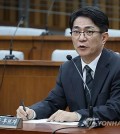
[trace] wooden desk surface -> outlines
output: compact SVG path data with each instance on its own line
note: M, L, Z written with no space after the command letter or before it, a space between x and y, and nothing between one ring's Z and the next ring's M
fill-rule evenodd
M20 104L20 100L23 99L25 103L26 106L32 105L32 104L42 100L43 99L47 96L50 90L54 87L59 69L60 64L62 64L61 62L57 62L34 60L28 60L24 61L0 61L0 86L1 84L0 91L0 100L1 98L0 105L0 114L3 115L10 114L14 115L16 114L16 110ZM3 77L3 81L2 83L2 79ZM4 73L4 78L3 76Z
M52 134L52 132L58 129L62 128L66 128L67 129L62 129L56 132L58 134L120 134L120 126L108 126L101 128L95 128L91 129L85 128L86 129L75 127L74 129L73 126L56 125L52 124L24 124L22 129L0 129L0 134Z
M27 65L32 66L52 66L50 67L57 66L55 67L60 66L60 64L64 63L62 62L56 62L48 60L0 60L0 65L4 65L5 64L9 66L15 66L13 65L20 66L18 65L25 66Z

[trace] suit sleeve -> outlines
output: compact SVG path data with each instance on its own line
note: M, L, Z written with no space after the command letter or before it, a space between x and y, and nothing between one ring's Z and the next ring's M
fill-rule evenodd
M67 105L65 95L64 96L64 91L62 85L60 81L61 77L60 79L60 74L62 70L60 68L59 72L56 82L55 88L50 91L50 93L49 93L47 98L42 101L39 102L35 104L30 107L31 108L35 111L36 115L37 120L38 119L47 118L59 109L65 110Z

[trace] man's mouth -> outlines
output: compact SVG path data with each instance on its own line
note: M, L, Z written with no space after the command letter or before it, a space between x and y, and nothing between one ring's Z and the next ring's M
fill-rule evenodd
M77 48L83 49L88 48L86 46L82 45Z

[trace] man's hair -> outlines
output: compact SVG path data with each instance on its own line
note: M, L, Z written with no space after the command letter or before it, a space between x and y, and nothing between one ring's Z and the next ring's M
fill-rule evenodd
M101 32L107 32L109 27L109 23L107 15L100 10L99 8L91 6L86 6L88 7L84 7L72 13L70 17L69 24L70 29L72 30L73 26L73 24L75 20L77 17L82 17L80 16L84 17L87 17L92 20L94 24L98 27L99 27Z

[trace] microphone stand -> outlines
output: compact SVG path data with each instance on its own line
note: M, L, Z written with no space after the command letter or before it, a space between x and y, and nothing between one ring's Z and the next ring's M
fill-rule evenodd
M49 9L48 10L46 18L45 31L44 33L43 31L41 35L52 35L52 34L48 29L48 19L50 12L51 11L54 4L55 0L52 0L52 3Z
M17 31L20 25L23 24L24 16L22 16L19 22L13 35L11 38L10 47L10 54L5 56L4 60L18 60L18 58L17 58L12 54L13 48L13 41Z

